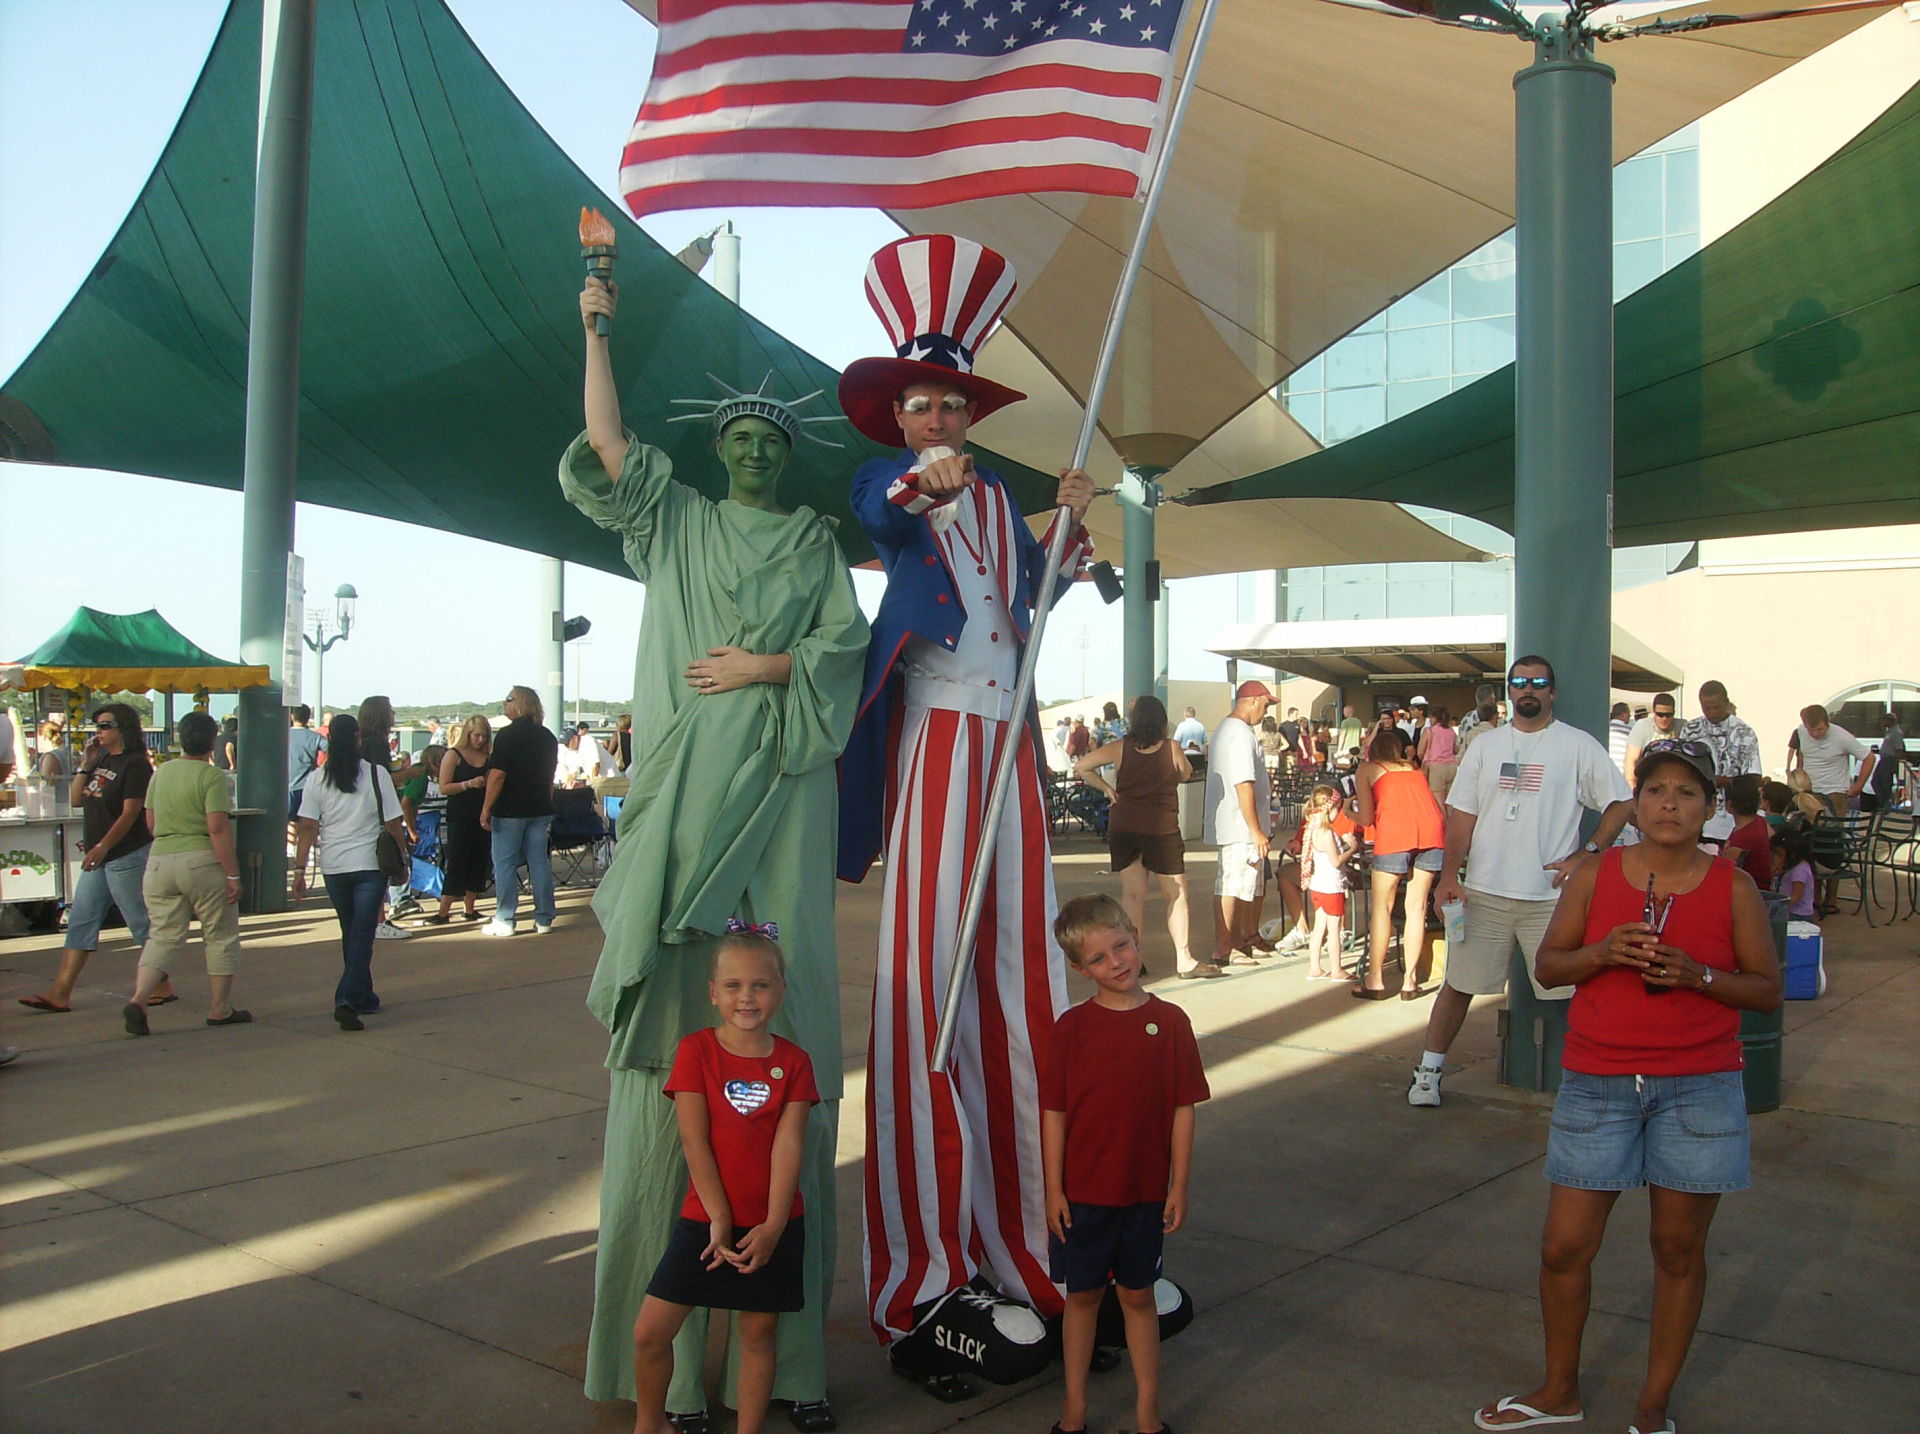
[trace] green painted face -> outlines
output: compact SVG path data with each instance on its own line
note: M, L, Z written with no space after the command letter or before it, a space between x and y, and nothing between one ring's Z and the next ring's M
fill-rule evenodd
M769 420L750 415L733 420L718 438L716 449L729 474L729 497L748 506L774 509L777 482L791 452L791 443L785 431Z

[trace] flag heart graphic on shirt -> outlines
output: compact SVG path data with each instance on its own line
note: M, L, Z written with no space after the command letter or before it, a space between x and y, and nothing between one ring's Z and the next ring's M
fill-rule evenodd
M771 1086L765 1081L745 1081L736 1079L728 1081L723 1090L729 1103L742 1115L750 1115L765 1105L771 1094Z

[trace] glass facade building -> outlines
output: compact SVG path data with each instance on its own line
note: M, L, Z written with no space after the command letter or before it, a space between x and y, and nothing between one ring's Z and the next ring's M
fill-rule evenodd
M1514 361L1515 257L1512 230L1484 245L1359 327L1291 375L1277 394L1294 418L1323 445L1331 446L1398 418ZM1490 562L1370 564L1288 569L1275 574L1276 617L1292 621L1506 613L1510 602L1511 558L1502 556ZM1689 126L1614 168L1613 211L1616 302L1697 251L1701 242L1698 126ZM1614 556L1615 589L1658 580L1686 559L1690 544L1621 549ZM1489 524L1417 506L1410 511L1445 532L1494 554L1510 554L1511 538Z

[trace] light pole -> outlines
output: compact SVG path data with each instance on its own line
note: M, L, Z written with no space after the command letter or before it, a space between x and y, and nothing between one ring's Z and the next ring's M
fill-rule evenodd
M326 613L312 609L313 632L301 634L306 647L316 654L316 710L324 716L324 660L326 652L335 644L348 638L354 621L357 593L351 584L342 584L335 590L336 606L334 621L337 631L329 637L326 631Z

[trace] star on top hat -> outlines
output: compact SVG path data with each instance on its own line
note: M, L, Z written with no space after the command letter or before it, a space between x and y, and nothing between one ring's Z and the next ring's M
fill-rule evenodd
M978 243L949 234L905 237L882 248L870 260L866 277L866 295L894 343L896 357L860 359L847 368L839 382L839 402L855 428L878 443L898 446L902 436L891 407L900 390L917 383L944 383L963 389L975 402L973 422L1027 395L973 374L974 355L1014 297L1018 280L1006 258Z

